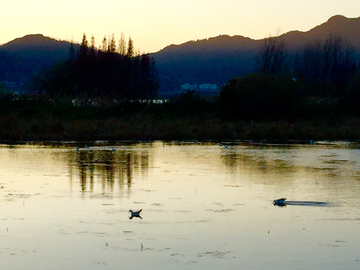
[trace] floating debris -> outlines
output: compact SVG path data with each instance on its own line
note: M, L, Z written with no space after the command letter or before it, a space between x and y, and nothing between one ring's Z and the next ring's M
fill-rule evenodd
M163 204L159 203L154 203L150 205L154 206L163 206Z
M226 255L230 253L230 251L226 251L222 252L218 251L210 251L203 253L199 253L198 257L202 257L208 255L212 256L213 257L222 258Z
M207 211L211 211L217 213L224 213L228 212L235 211L235 209L207 209Z

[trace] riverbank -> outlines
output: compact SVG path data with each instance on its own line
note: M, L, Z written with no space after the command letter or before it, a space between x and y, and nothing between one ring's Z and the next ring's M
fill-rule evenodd
M59 141L66 140L83 141L106 140L196 140L200 141L247 140L347 140L360 140L360 118L350 118L329 122L319 120L290 122L286 121L264 122L225 121L219 118L202 116L169 118L163 117L157 117L150 113L139 112L133 114L116 117L100 117L95 119L73 118L65 118L49 116L19 117L10 114L0 119L0 141Z

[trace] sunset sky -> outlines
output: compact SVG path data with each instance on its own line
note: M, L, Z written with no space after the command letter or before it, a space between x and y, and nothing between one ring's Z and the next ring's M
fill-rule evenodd
M0 22L1 26L0 45L15 38L30 34L40 34L59 39L80 42L83 32L90 38L93 34L97 45L101 44L102 37L114 34L116 39L120 39L121 31L125 34L127 40L130 35L134 42L135 48L143 52L155 52L171 44L180 44L190 40L202 39L223 34L231 35L241 35L255 39L259 39L284 33L293 30L307 31L316 26L327 21L331 17L335 15L343 15L349 18L355 18L360 17L360 0L301 0L295 1L281 0L140 0L35 0L1 0L0 7Z

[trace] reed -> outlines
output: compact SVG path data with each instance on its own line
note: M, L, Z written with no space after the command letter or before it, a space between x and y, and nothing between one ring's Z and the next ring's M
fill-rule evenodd
M15 98L10 96L0 99L0 141L25 141L29 140L46 141L53 140L57 141L66 140L210 140L214 141L231 140L360 140L360 117L343 115L336 117L322 116L311 118L307 116L307 120L245 121L237 119L227 119L217 113L215 104L210 104L202 101L198 104L203 104L200 109L195 106L188 107L186 113L181 114L181 110L186 104L181 106L176 102L165 106L159 105L149 106L141 103L135 104L129 103L107 104L99 106L74 106L70 100L61 100L56 102L43 98Z
M187 117L174 119L164 118L157 118L150 114L141 112L134 114L109 118L102 117L97 119L63 118L48 115L40 117L25 118L12 114L0 118L0 137L1 141L52 140L60 141L65 140L196 140L211 140L215 141L226 140L356 140L360 139L360 118L349 118L333 123L325 122L320 120L292 122L285 121L265 122L224 121L218 118L202 117Z

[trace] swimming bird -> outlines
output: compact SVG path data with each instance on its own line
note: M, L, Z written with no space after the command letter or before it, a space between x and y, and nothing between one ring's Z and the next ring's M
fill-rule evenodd
M277 199L273 201L273 204L276 205L281 205L279 206L285 205L285 202L287 198L279 198L281 199Z
M142 210L143 209L138 209L140 210L134 210L136 211L130 210L129 211L131 214L132 215L128 218L131 219L134 217L138 217L142 219L142 216L141 218L140 214Z

